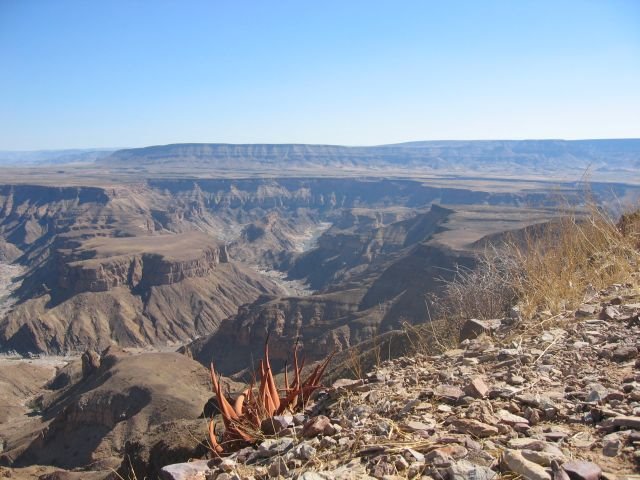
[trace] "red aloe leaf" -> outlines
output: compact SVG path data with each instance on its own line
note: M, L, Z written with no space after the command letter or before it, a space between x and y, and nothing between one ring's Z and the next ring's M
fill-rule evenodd
M215 433L215 423L213 419L209 422L208 428L209 438L212 452L217 455L221 454L223 452L223 448L218 444L217 439Z
M227 429L232 421L238 420L238 416L222 392L220 381L217 377L214 367L212 362L210 370L212 379L214 384L214 388L220 411L222 415L224 424Z
M265 346L264 360L265 370L265 379L269 393L269 397L271 405L269 411L269 416L272 416L279 407L280 405L278 393L274 378L272 372L269 360L269 356L268 343L266 343Z

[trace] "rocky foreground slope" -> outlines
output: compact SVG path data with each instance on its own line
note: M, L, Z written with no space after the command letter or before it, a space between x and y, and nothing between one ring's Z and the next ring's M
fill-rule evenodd
M309 480L324 479L409 478L463 480L518 478L541 480L587 480L632 478L640 463L640 290L632 285L617 285L593 295L578 311L556 316L544 315L529 323L516 318L492 321L469 321L462 328L459 347L437 355L417 354L383 362L360 380L340 380L317 396L305 415L274 417L276 435L224 458L167 466L161 471L161 478L174 480L292 478Z
M371 371L332 382L332 386L319 391L303 414L275 417L264 425L276 433L260 436L258 442L221 459L207 453L206 417L215 414L205 367L177 353L130 355L112 348L100 355L90 353L62 368L44 387L44 394L28 398L29 411L4 420L0 444L4 450L0 458L0 478L32 480L129 479L208 480L287 478L312 480L321 479L412 478L446 480L515 479L556 480L629 479L640 470L640 294L637 275L632 284L615 286L589 296L578 310L555 316L544 314L532 321L513 318L489 321L468 320L462 327L456 347L448 350L441 345L448 340L438 328L423 327L432 337L425 343L411 331L390 333L379 342L377 365ZM358 372L356 355L338 354L328 379L349 371ZM226 382L230 397L244 386ZM29 385L45 381L46 375L24 382ZM18 398L13 389L4 389L9 398ZM2 382L22 388L8 376Z

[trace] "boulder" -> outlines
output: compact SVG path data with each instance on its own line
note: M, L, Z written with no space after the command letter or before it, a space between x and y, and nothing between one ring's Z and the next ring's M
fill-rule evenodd
M335 433L335 429L331 423L330 419L325 416L321 415L311 419L305 423L302 432L303 438L312 438L317 436L321 434L326 435L332 435Z
M464 393L475 398L481 398L486 397L489 391L489 388L481 377L477 376L471 379L466 385L464 389Z
M518 451L512 450L506 450L503 455L502 459L505 466L508 470L519 475L528 480L551 480L551 476L547 472L544 467L528 460Z
M501 320L486 320L470 319L465 322L460 332L460 342L469 339L473 339L484 333L484 334L488 334L499 328L501 324Z

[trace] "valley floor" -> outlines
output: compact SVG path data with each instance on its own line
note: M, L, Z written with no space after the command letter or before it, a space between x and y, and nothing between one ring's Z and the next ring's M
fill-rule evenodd
M314 290L310 288L308 284L301 280L291 280L287 279L287 273L277 270L269 269L259 266L252 266L258 273L267 277L279 286L287 296L307 296L313 294ZM302 234L294 237L294 252L299 254L307 252L316 247L320 236L333 225L329 222L319 222L318 224L307 228Z

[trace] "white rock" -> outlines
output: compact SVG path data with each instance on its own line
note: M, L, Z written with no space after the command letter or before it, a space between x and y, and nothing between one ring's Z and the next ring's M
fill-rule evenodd
M529 480L551 480L551 476L546 471L543 467L524 458L522 454L518 451L512 450L506 450L503 454L503 461L506 467L512 472L520 475Z
M470 462L462 460L452 464L447 470L449 480L491 480L496 477L497 473L487 467L475 465Z
M199 460L193 462L168 465L162 468L159 473L160 480L205 480L206 473L210 471L207 460Z

